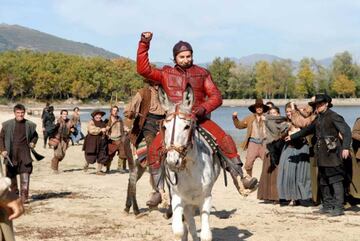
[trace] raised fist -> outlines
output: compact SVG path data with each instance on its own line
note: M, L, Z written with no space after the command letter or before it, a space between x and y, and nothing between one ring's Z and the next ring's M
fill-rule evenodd
M143 32L141 35L141 40L142 42L146 42L147 43L151 41L153 35L152 32Z

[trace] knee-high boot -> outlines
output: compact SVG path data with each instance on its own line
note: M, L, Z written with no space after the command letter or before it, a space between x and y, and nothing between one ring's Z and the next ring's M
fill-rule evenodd
M126 166L126 159L122 158L119 157L118 162L118 171L121 173L125 173L126 171L125 172Z
M109 161L107 161L105 165L106 167L106 173L110 173L111 161L110 159Z
M235 157L235 158L228 159L235 165L231 165L234 166L229 168L230 169L229 171L233 180L233 183L240 193L242 187L246 189L254 189L256 186L258 182L257 178L249 176L250 175L244 175L242 168L242 164L243 165L239 157Z
M20 196L23 203L28 203L29 187L30 178L30 174L28 173L21 173L20 176Z
M332 184L333 190L334 191L333 198L333 205L334 209L328 214L331 216L339 216L344 214L344 189L343 182L337 182Z
M157 207L162 201L162 197L160 192L159 189L163 189L164 184L162 179L161 176L161 170L160 168L156 168L150 167L151 183L155 192L153 192L151 197L146 203L147 206L152 207Z
M19 195L19 190L17 182L17 177L15 176L16 177L12 177L11 180L11 184L10 188L11 192L15 193L15 194Z
M51 162L51 169L55 172L53 173L58 173L58 171L59 159L55 157L54 156Z

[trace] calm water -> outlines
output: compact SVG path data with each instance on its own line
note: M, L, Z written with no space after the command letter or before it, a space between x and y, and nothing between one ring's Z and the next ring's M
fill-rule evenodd
M232 119L232 112L238 112L238 118L240 119L250 114L250 112L247 107L220 107L212 113L211 119L219 125L228 133L234 138L237 143L241 141L246 133L246 129L242 130L236 129L233 124ZM348 125L352 128L356 118L360 117L360 106L351 106L345 107L332 107L332 110L338 113L343 116ZM90 115L91 111L85 110L81 112L81 118L82 122L90 120ZM107 118L109 112L107 108L106 110L102 110L107 113L104 118ZM280 107L281 113L284 116L284 107ZM120 111L122 116L122 109L121 111ZM69 114L71 115L71 110Z

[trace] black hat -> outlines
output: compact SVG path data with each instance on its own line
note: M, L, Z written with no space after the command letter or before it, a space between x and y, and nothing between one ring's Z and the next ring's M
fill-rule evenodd
M176 55L181 52L186 51L191 51L192 54L193 52L193 50L191 45L187 42L183 41L180 41L174 45L173 50L173 56L175 60Z
M328 108L331 108L333 106L331 102L332 102L332 98L329 95L325 94L316 94L315 97L314 101L308 102L308 104L314 108L317 105L315 104L322 103L328 103Z
M94 110L91 114L91 115L94 119L95 115L100 114L102 116L104 116L106 113L105 112L100 110L101 109L98 109Z
M256 113L256 108L258 107L262 107L263 109L264 114L266 112L271 108L263 103L263 99L259 98L261 99L256 99L255 104L252 105L247 108L251 111L251 112Z

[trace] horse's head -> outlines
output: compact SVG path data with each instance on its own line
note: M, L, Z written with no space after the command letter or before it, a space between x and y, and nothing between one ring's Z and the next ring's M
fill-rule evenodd
M159 98L161 105L166 112L166 117L163 124L163 128L165 148L166 154L167 156L166 161L169 168L174 171L177 170L182 169L186 166L186 161L185 157L189 149L192 144L192 136L195 120L195 118L191 111L193 104L194 100L194 96L192 88L188 86L185 91L183 95L183 99L181 103L177 104L172 103L162 88L159 89Z

